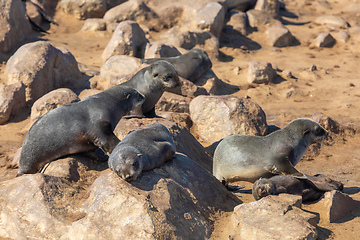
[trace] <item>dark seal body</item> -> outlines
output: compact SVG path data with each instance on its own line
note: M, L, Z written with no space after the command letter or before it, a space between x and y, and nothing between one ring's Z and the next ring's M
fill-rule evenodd
M171 135L171 134L164 125L158 123L147 126L147 127L130 132L116 147L110 156L108 163L110 168L120 177L127 181L134 180L141 174L141 172L150 170L160 166L175 155L176 148Z
M165 61L159 61L147 67L142 69L133 76L130 80L120 85L133 87L135 89L145 96L145 101L142 106L135 109L136 110L131 111L130 116L143 117L144 114L147 117L155 117L155 106L165 90L176 87L180 85L180 81L177 73L173 66L169 63Z
M212 68L212 63L210 59L205 51L200 49L191 49L190 51L182 55L175 57L154 58L150 59L143 59L141 62L151 64L157 62L155 61L163 60L168 62L172 64L178 73L180 77L182 77L193 82L197 80L208 70Z
M307 176L307 179L299 179L289 175L280 175L274 176L268 179L259 179L254 183L252 193L255 200L258 200L269 195L278 195L284 193L302 196L303 202L308 201L313 201L319 199L326 191L339 190L343 190L343 184L339 182L333 180L323 175L319 174L314 176Z
M57 108L45 114L34 123L27 134L22 147L19 165L18 176L25 174L37 173L44 165L53 160L66 155L94 150L99 147L105 152L111 153L120 140L114 135L113 131L122 116L134 108L143 103L144 99L143 95L131 87L118 85L99 93L89 97L79 102L74 103Z
M214 152L213 167L213 175L226 185L230 182L239 181L244 181L255 182L258 178L270 177L274 175L281 174L293 175L299 177L307 178L303 174L299 173L294 167L299 161L311 144L316 142L322 140L325 135L325 131L321 126L314 122L306 119L297 119L289 123L285 128L276 131L266 136L234 135L224 138L219 144Z

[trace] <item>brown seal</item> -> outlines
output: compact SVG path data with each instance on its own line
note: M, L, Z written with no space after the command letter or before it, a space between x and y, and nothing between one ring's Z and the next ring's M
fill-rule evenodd
M268 179L261 178L254 183L252 193L256 201L266 196L271 195L276 195L284 193L302 196L303 202L308 201L313 201L318 199L327 191L338 190L343 191L343 184L337 181L333 180L329 178L324 175L319 174L314 176L307 176L307 179L299 179L289 175L280 175L274 176Z
M59 107L41 116L32 126L27 134L22 147L19 163L18 176L25 174L31 174L39 172L47 163L60 157L71 154L95 150L96 148L100 148L107 153L111 153L120 140L114 135L113 131L122 116L131 110L144 102L144 96L134 89L126 86L117 85L100 93L90 96L82 101Z
M142 118L143 116L148 117L155 117L155 106L165 90L176 87L180 85L180 81L177 73L173 66L169 63L165 61L158 61L153 64L149 66L142 69L138 72L128 81L120 85L133 87L135 89L145 96L145 101L142 105L130 112L130 117L138 117Z
M307 178L294 168L311 144L323 139L325 135L325 130L318 124L312 121L305 119L297 119L289 123L285 128L276 131L266 136L234 135L224 138L215 149L213 161L213 175L227 186L228 182L241 181L255 182L259 178L269 177L279 174L284 174Z
M147 127L130 132L116 147L110 156L108 163L110 168L120 177L127 181L134 180L144 171L147 171L160 166L169 159L172 158L175 153L175 146L171 134L164 125L157 123L147 126Z

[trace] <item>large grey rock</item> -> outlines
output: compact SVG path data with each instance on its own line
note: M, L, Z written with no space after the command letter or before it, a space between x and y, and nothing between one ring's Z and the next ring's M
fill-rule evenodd
M189 105L191 101L191 97L186 97L176 94L168 92L164 92L162 96L159 100L156 105L156 110L183 113L189 113Z
M0 7L1 11L0 18L0 52L7 52L17 46L28 37L32 30L31 26L25 14L25 9L23 4L21 0L0 0Z
M252 9L246 12L248 19L249 26L253 28L259 27L263 25L265 25L271 22L272 20L272 18L267 14L262 11L254 9Z
M241 204L235 207L232 217L232 223L234 226L234 232L233 237L241 237L241 239L290 239L311 239L315 240L317 237L317 233L316 224L318 220L316 215L304 211L299 208L298 199L301 203L301 197L287 194L281 194L278 196L268 196L255 202Z
M65 87L75 89L81 86L85 81L81 73L78 68L78 65L73 55L66 48L56 48L49 43L44 41L39 41L26 44L19 48L15 53L8 61L6 65L5 73L7 76L7 84L12 84L20 82L24 84L26 88L26 102L31 104L39 98L50 91L58 88Z
M141 68L142 64L140 59L135 57L123 55L114 55L107 60L102 66L100 70L100 76L101 80L98 84L98 87L104 90L111 87L124 82L128 80L136 74Z
M214 57L218 57L219 51L219 40L212 33L205 31L186 31L181 33L172 37L171 35L166 39L165 43L171 45L189 50L193 48L199 48L205 50L210 57L210 58Z
M246 34L247 36L247 18L246 13L240 12L235 12L234 14L233 12L227 24L228 26L232 26L232 29L240 33L245 36Z
M132 21L124 21L119 23L108 44L102 54L102 59L105 61L114 55L127 55L139 58L144 58L145 51L148 40L146 39L144 31L141 28L136 22Z
M254 83L258 84L265 83L271 83L273 80L276 74L275 70L272 67L271 63L254 61L251 61L249 64L248 74L247 79L249 83Z
M54 90L46 94L34 102L34 103L31 108L31 122L33 123L40 117L46 113L58 107L75 102L80 101L80 100L76 94L71 90L67 88L60 88L55 90Z
M290 46L294 38L290 31L284 26L281 24L276 24L267 29L266 33L267 35L267 42L270 46L279 47L283 47Z
M69 228L68 223L58 219L60 213L64 218L67 212L71 205L70 201L67 203L63 203L65 198L69 199L69 195L64 193L69 193L74 192L74 189L68 190L69 186L59 179L50 178L40 174L32 174L13 179L0 183L0 209L2 217L0 223L0 238L23 239L59 239Z
M106 12L103 18L108 23L115 23L113 22L119 23L127 20L131 20L144 25L150 28L160 28L160 23L159 18L155 12L150 9L144 1L140 0L130 0L112 8Z
M197 15L196 16L196 23L198 27L199 28L204 31L208 31L215 35L217 37L219 37L223 27L224 23L225 15L225 11L224 7L220 4L216 2L209 2L204 8L200 9Z
M259 105L245 98L240 98L232 96L198 96L192 100L189 106L191 119L197 127L197 130L202 139L206 140L209 144L220 140L230 135L235 134L260 135L265 135L267 126L266 119L266 115Z
M82 219L72 223L70 229L65 233L64 238L75 239L173 239L177 238L186 239L205 239L209 237L212 231L212 221L209 217L213 215L215 211L227 210L238 201L225 190L221 184L192 160L182 155L176 154L174 158L170 160L162 166L149 172L144 172L141 177L129 183L120 179L113 171L108 171L95 180L89 190L89 196L82 208L86 214Z
M0 210L2 214L0 224L0 238L25 239L139 239L173 239L177 238L186 239L208 239L211 234L216 214L230 211L241 202L207 171L194 161L183 154L178 153L170 160L160 167L150 171L144 172L135 181L127 182L118 177L114 172L107 168L107 162L94 162L80 154L52 162L43 174L36 174L26 175L0 183ZM192 136L188 131L183 131L173 123L167 123L177 143L177 152L182 152L186 143L188 152L198 148L194 141L189 141ZM125 124L128 131L149 124L158 119L129 120L129 124ZM204 157L204 152L198 152L198 157Z
M271 17L272 18L276 19L280 19L280 15L279 13L280 7L279 0L257 0L255 7L256 10L259 10L265 13Z
M61 0L60 4L63 11L66 13L74 15L80 19L95 18L102 18L106 12L107 8L106 0Z
M159 42L153 42L147 45L144 58L146 59L149 58L156 58L169 57L173 57L180 56L181 54L181 52L174 46L169 45L165 44L161 41L157 41Z
M2 83L0 83L0 124L6 123L9 119L12 113L14 114L16 111L26 106L25 95L25 86L20 82L9 85L6 85Z

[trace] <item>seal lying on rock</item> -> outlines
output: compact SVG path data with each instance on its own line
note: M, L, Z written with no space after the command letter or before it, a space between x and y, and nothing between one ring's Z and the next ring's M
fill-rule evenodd
M171 134L164 125L158 123L147 126L147 127L130 132L116 147L110 156L108 163L110 168L120 177L127 181L134 180L140 175L142 171L147 171L160 166L174 156L176 149Z
M339 182L333 180L323 175L319 174L314 176L308 176L307 175L308 179L299 179L289 175L280 175L274 176L268 179L261 178L254 183L252 193L256 201L264 197L270 195L277 195L283 193L303 196L302 197L303 202L308 201L313 201L319 199L326 191L339 190L341 191L343 188L343 184Z
M89 97L81 101L59 107L41 116L32 126L27 134L22 147L19 165L18 175L37 173L44 165L53 160L66 155L94 150L98 147L110 154L119 142L119 139L114 135L113 131L122 116L131 110L144 102L144 96L134 89L126 86L117 85L100 93Z
M229 182L240 181L246 181L253 182L262 177L264 178L279 174L283 174L292 175L301 178L307 178L293 167L299 162L299 161L311 144L323 139L325 135L325 131L321 126L314 122L306 119L297 119L289 123L285 128L276 131L266 136L234 135L224 138L215 149L213 161L213 175L226 186Z
M191 49L190 51L182 55L175 57L154 58L148 59L143 59L141 62L151 64L157 62L155 61L163 60L168 62L172 64L178 73L180 77L182 77L193 82L197 80L208 70L212 67L212 63L210 59L205 51L200 49Z
M155 117L155 106L165 90L179 86L180 86L180 81L177 73L173 66L169 63L165 61L159 61L147 67L142 69L133 76L130 80L120 85L133 87L135 89L145 96L145 101L142 105L135 109L131 111L127 118L132 117L138 117L142 118L143 116L150 117Z

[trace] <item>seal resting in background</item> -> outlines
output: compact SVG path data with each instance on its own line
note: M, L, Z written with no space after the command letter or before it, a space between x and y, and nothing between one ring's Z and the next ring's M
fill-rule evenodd
M245 181L254 182L260 178L265 178L280 174L291 175L301 178L307 178L293 167L297 164L311 144L322 140L326 133L324 129L318 124L312 121L305 119L297 119L289 123L285 128L276 131L266 136L236 135L228 136L221 141L215 150L213 161L213 175L227 187L229 182L240 181Z
M157 123L147 126L147 127L130 132L115 148L109 158L108 164L110 169L111 169L120 177L127 181L134 180L141 174L141 172L150 170L160 166L175 155L176 148L171 135L167 128L161 124Z
M156 117L155 110L155 106L165 90L179 86L180 86L180 81L177 73L173 66L169 63L165 61L158 61L151 65L142 69L133 76L130 80L120 85L133 87L135 89L145 96L145 102L140 106L130 112L126 118L135 117Z
M343 189L343 184L337 181L332 180L324 175L319 174L314 176L307 176L307 179L299 179L289 175L280 175L274 176L268 179L261 178L254 183L252 193L255 200L259 200L263 197L270 195L277 195L283 193L303 196L302 197L303 202L308 201L313 201L318 199L327 191L337 190L342 191Z
M90 151L100 148L105 152L111 153L120 140L114 135L113 131L122 116L131 110L144 102L144 96L134 89L126 86L117 85L100 93L89 97L81 101L62 106L50 111L39 118L32 126L27 134L22 147L17 177L26 174L31 174L39 172L47 163L58 158L66 155Z
M172 64L178 73L180 77L182 77L193 82L197 80L208 70L212 68L212 63L210 59L205 51L200 49L191 49L190 51L182 55L175 57L154 58L148 59L143 59L141 62L151 64L157 62L155 61L163 60L168 62Z

